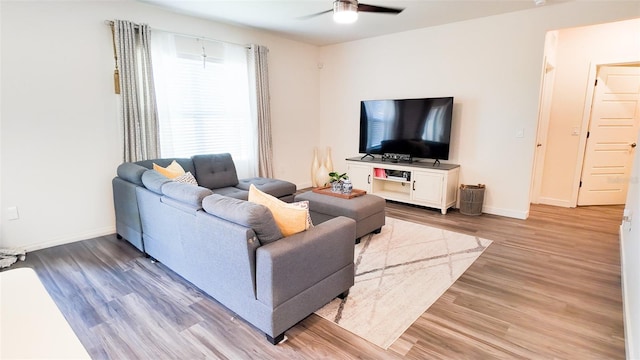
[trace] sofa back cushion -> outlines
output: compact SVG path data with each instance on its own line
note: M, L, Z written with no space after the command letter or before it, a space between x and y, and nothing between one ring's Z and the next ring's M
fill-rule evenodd
M265 206L238 199L228 197L216 194L205 197L202 203L202 207L207 213L231 222L253 229L261 244L264 245L275 241L283 237L270 210L265 207Z
M175 161L183 168L185 172L190 172L193 174L195 171L192 159L188 158L162 158L158 159L154 159L140 161L133 163L142 166L148 169L153 169L154 164L165 168L171 165L172 162Z
M117 176L124 180L135 184L141 186L143 185L142 179L142 175L149 169L136 163L123 163L117 167Z
M168 181L161 186L162 195L198 208L202 208L202 200L206 197L212 194L211 190L202 187L189 184L172 181Z
M193 162L195 169L195 176L199 185L207 188L212 189L227 187L232 187L238 184L238 179L236 169L233 161L231 155L227 153L219 154L197 155L192 157Z
M142 182L146 188L153 192L157 194L163 194L161 189L164 184L172 181L157 171L155 170L146 170L142 176Z

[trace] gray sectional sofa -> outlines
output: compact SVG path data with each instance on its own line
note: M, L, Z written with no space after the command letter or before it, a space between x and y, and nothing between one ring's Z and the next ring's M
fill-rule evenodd
M199 185L215 186L211 188L172 181L150 168L154 162L162 166L168 165L174 159L161 159L133 164L122 164L113 182L116 217L120 223L118 233L130 241L131 234L141 237L139 248L211 296L223 305L265 333L271 343L276 344L283 339L285 331L337 296L345 296L354 282L353 244L356 230L355 220L344 217L338 217L291 236L283 237L269 209L264 206L246 201L246 187L252 182L265 191L289 200L293 193L285 189L287 182L270 179L234 180L235 168L229 154L197 156L190 159L176 159L186 171L194 173ZM128 203L132 199L136 204L135 208Z
M230 154L222 154L197 155L190 158L168 158L148 160L131 163L123 163L117 169L117 175L112 181L117 234L131 243L141 251L145 251L136 193L136 189L144 186L142 179L144 173L153 168L153 163L166 168L174 161L180 164L186 172L191 172L197 181L198 185L209 189L214 193L244 200L247 199L249 186L253 183L261 190L287 202L293 201L296 190L295 184L283 180L260 178L238 179L234 163Z

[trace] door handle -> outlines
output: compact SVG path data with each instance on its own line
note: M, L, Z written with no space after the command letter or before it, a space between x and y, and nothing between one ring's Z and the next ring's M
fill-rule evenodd
M369 173L367 183L370 184L371 184L371 176Z
M415 179L412 184L412 190L415 191L415 181L416 183Z
M537 147L541 147L542 145L543 144L539 143L535 146Z
M632 143L630 146L633 148L635 148L637 146L636 143Z

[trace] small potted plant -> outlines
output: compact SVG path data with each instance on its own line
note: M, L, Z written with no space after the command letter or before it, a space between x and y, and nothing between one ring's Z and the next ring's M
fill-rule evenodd
M331 191L334 192L338 193L342 192L342 184L343 180L347 180L348 178L347 174L346 173L330 172L329 174L331 186Z

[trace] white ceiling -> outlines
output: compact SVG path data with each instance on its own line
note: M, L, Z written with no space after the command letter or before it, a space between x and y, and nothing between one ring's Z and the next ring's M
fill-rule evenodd
M358 21L353 24L335 24L330 13L303 20L298 17L332 9L332 0L291 0L287 1L257 0L250 1L246 0L225 1L215 0L137 0L177 12L230 24L245 26L271 32L290 39L321 46L432 26L527 9L536 7L534 0L415 0L411 1L383 0L365 0L360 2L371 5L405 8L403 12L397 15L373 13L360 13ZM570 0L546 0L546 6Z

